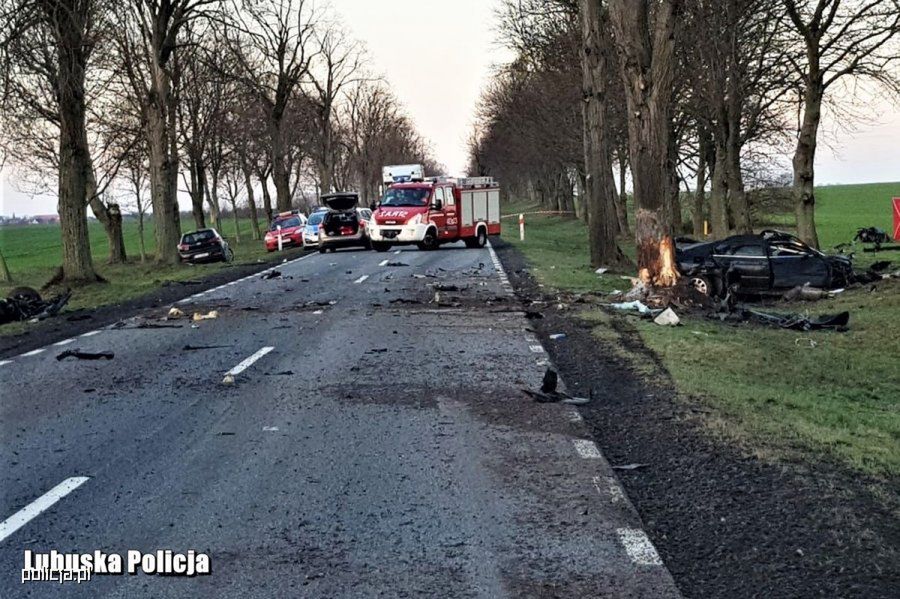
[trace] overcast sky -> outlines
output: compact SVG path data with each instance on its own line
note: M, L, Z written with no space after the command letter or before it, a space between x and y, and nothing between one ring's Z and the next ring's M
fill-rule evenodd
M507 58L508 54L494 43L494 0L330 0L334 9L354 35L367 46L372 69L386 77L423 135L431 141L436 158L457 175L466 164L465 138L473 122L475 106L481 89L491 76L491 65ZM872 121L859 126L853 133L837 132L830 147L821 147L817 156L816 175L818 184L900 181L900 109L896 104L880 101L868 111ZM55 197L32 198L18 191L8 172L0 174L0 214L34 214L55 212ZM834 129L833 123L824 123L826 132Z

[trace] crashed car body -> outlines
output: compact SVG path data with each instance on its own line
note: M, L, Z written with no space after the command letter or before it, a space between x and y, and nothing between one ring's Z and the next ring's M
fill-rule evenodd
M761 294L780 293L792 288L805 285L828 289L846 285L853 277L852 263L847 256L829 256L809 246L793 235L779 231L767 230L757 235L739 235L716 241L699 243L691 240L677 240L676 245L676 257L680 271L688 277L697 291L712 296L722 295L728 290L746 294Z
M358 207L358 194L346 192L328 194L321 197L322 203L329 208L323 218L319 233L319 251L324 253L327 249L332 252L341 247L363 247L371 250L371 244L367 229L371 218L371 210Z

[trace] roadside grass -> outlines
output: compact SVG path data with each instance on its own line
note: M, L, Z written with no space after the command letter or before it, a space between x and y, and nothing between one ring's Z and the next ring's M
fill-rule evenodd
M612 319L627 318L648 348L656 353L682 395L700 398L713 410L706 420L711 432L728 437L759 456L774 460L831 461L875 477L890 478L900 476L900 381L897 358L900 352L900 282L893 280L880 283L874 294L866 288L850 290L823 302L776 305L773 310L831 313L847 310L851 313L850 330L844 333L824 332L804 333L746 325L728 325L688 315L680 327L662 327L647 321L597 310L584 313L584 318L596 325L594 333L635 366L639 374L652 377L652 369L642 356L630 355L618 338ZM570 218L527 216L526 241L520 242L515 228L507 225L505 238L524 253L538 282L550 288L580 292L628 288L628 282L615 275L597 276L587 265L587 237L583 226ZM830 186L819 190L820 239L824 248L851 239L857 227L890 225L890 195L900 195L900 184ZM507 212L526 210L524 203L508 206ZM622 240L623 247L634 245L628 240ZM887 252L879 259L891 259Z
M235 240L233 219L223 219L222 233L235 251L235 261L231 264L218 263L197 265L157 265L154 261L155 244L152 219L145 223L146 263L140 263L137 222L129 219L122 223L128 261L125 265L107 265L108 248L105 233L100 223L91 220L89 227L92 253L96 270L108 282L81 286L75 289L67 308L74 310L124 302L149 292L168 282L198 279L234 265L253 263L272 257L266 250L261 240L252 240L249 218L240 222L241 242ZM52 278L61 261L61 248L58 225L31 225L0 228L0 248L6 260L13 282L0 284L0 293L3 297L14 287L27 286L39 289ZM27 323L12 323L0 329L0 334L16 334L28 329ZM193 229L193 221L182 220L182 229L186 231ZM58 287L52 287L46 291L51 294L61 291Z

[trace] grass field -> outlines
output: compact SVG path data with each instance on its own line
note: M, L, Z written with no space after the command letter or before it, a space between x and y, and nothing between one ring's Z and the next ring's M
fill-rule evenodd
M630 318L646 345L656 352L681 393L703 399L714 409L708 421L711 430L744 444L748 451L775 459L831 460L875 477L900 476L900 379L896 358L900 355L900 284L896 280L883 283L875 294L865 289L851 290L829 301L779 307L790 311L807 310L812 313L851 311L850 331L803 333L743 326L733 327L698 318L686 318L684 326L669 328ZM515 233L505 237L524 252L537 279L546 286L577 291L608 291L630 285L615 274L598 277L587 264L588 247L585 227L570 218L527 216L526 240L521 243ZM890 196L900 196L900 183L825 187L818 190L818 218L820 239L824 248L850 240L859 226L876 226L889 230L891 219ZM601 312L585 315L596 322L595 334L606 340L616 342L607 313ZM900 265L900 253L879 255ZM529 207L517 204L507 209L518 213ZM633 251L630 240L622 240L623 249ZM857 254L868 263L873 254Z
M128 263L123 265L106 265L108 248L105 233L100 223L92 221L88 227L96 270L109 282L79 287L75 291L68 307L74 309L117 303L142 295L168 281L195 279L229 266L222 263L199 265L156 266L153 262L154 243L152 219L145 224L145 239L148 263L140 264L137 222L129 219L124 222L124 234ZM12 284L0 284L0 291L4 296L10 288L22 285L40 288L52 277L61 260L61 249L58 225L31 225L0 228L0 248L5 258L13 280ZM221 231L235 251L235 264L256 262L268 255L261 241L252 240L249 220L240 221L241 241L235 241L233 220L225 219ZM0 333L21 332L26 324L5 325ZM193 229L193 221L182 219L183 230Z

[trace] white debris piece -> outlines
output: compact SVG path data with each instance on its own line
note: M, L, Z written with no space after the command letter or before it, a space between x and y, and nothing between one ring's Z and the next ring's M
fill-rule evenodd
M655 323L659 325L670 326L675 326L679 324L680 320L676 313L670 308L666 308L663 312L658 315L654 320Z

